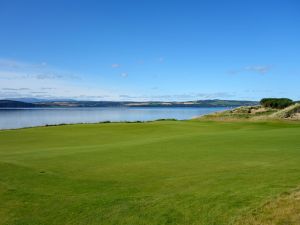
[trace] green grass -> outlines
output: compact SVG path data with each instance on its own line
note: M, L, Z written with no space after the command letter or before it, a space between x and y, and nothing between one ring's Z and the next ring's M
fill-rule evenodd
M300 122L220 122L198 121L160 121L148 123L116 123L85 125L71 125L0 131L0 225L7 225L88 225L158 225L169 224L204 225L226 225L234 223L236 219L259 207L265 202L276 197L283 192L291 190L300 185Z

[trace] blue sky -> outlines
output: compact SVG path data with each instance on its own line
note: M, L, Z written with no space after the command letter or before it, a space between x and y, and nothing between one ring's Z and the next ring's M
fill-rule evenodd
M300 100L300 0L254 0L250 1L230 0L201 0L197 1L179 0L133 0L65 1L59 0L30 1L0 0L0 98L22 97L86 99L91 100L164 100L227 99L238 99L257 100L263 97L287 97Z

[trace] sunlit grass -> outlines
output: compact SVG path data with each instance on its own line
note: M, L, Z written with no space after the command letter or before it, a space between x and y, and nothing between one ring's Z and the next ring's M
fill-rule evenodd
M166 224L184 224L227 225L234 222L243 215L247 216L265 202L275 198L281 193L294 189L300 184L300 124L280 122L219 122L197 121L160 121L147 123L115 123L88 125L73 125L32 128L0 132L0 224L12 225L83 224L112 224L143 224L147 225Z

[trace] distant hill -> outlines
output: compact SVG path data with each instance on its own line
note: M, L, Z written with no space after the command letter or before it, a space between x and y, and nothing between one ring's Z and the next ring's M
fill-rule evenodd
M36 105L31 103L22 102L18 101L6 100L0 100L0 108L23 108L36 107Z
M24 97L22 98L8 98L4 100L7 100L18 101L22 102L31 103L48 102L61 101L75 101L77 100L69 99L58 99L60 100L53 99L37 98L28 98Z
M249 101L227 100L220 100L216 99L212 100L207 100L185 101L180 102L154 101L141 102L125 101L86 101L64 100L49 100L39 101L35 98L35 102L31 103L27 102L16 101L10 100L0 100L3 102L0 107L56 107L228 107L251 106L259 104L255 101Z

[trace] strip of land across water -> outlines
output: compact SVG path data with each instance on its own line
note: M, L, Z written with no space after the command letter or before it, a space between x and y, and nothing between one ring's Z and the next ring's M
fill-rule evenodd
M34 99L23 98L19 99L12 99L0 100L0 108L15 108L22 107L26 108L43 107L233 107L255 105L259 103L255 101L228 100L221 100L217 99L209 100L182 101L144 101L140 102L136 101L89 101L67 100L56 100Z

